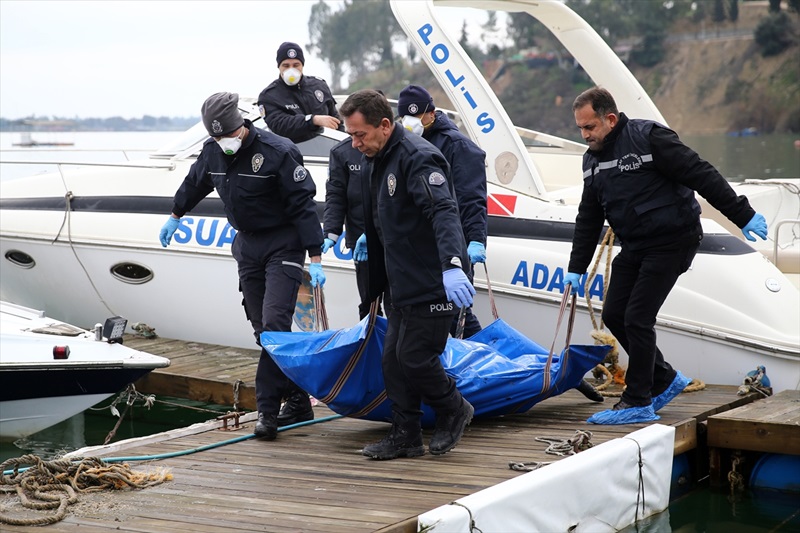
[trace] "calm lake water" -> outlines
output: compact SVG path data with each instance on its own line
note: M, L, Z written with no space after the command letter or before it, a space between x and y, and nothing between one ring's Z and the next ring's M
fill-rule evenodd
M683 136L682 140L697 151L704 158L716 166L725 177L732 181L750 179L800 178L800 148L795 147L794 142L800 139L799 134L770 134L745 137L736 137L723 135ZM178 136L183 132L79 132L33 133L33 138L40 142L72 142L75 146L60 148L19 148L12 145L21 141L21 133L0 132L0 160L47 160L62 159L72 161L124 161L126 157L133 159L145 158L148 152L159 148ZM1 165L0 170L0 180L11 179L53 169L52 165L33 166Z
M677 533L724 532L800 532L800 498L771 494L760 494L748 491L738 500L730 502L728 493L702 486L690 493L672 502L668 511L636 527L625 529L626 533L640 532ZM729 180L789 178L800 178L800 150L793 145L800 135L782 134L745 137L713 136L683 136L683 141L718 168ZM33 133L33 139L42 142L72 142L74 146L55 150L51 148L15 148L12 144L20 142L20 133L0 132L0 161L18 160L123 161L127 158L139 159L178 136L182 132L87 132ZM48 459L84 446L101 444L117 421L107 409L88 411L30 437L14 442L0 442L0 462L31 452ZM147 435L211 419L216 415L185 408L158 403L150 410L138 406L126 416L114 440ZM52 165L0 165L0 182L54 169ZM165 399L206 409L215 407L182 400ZM217 407L218 412L224 412L225 408ZM100 406L108 406L110 399Z

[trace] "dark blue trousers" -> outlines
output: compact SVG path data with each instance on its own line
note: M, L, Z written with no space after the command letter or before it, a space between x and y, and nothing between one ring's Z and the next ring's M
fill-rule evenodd
M603 307L602 317L607 327L630 357L625 379L627 387L621 396L624 401L633 406L645 406L650 404L652 397L666 390L677 374L664 357L656 344L655 324L658 312L681 274L688 270L700 244L668 249L656 249L639 252L630 252L623 248L613 261L608 291Z
M238 233L232 245L232 255L237 261L240 284L246 315L251 324L258 344L262 331L290 331L299 288L302 280L305 250L301 248L299 237L293 228L284 227L271 232L255 234ZM260 413L277 415L283 398L300 389L282 371L263 347L256 372L255 387L257 407Z
M382 361L383 373L388 398L391 402L394 421L406 427L419 427L422 413L420 404L424 401L438 414L455 410L461 406L461 396L453 379L447 375L439 358L445 347L452 321L452 313L442 314L426 314L425 310L431 308L426 304L398 308L386 306L388 322Z

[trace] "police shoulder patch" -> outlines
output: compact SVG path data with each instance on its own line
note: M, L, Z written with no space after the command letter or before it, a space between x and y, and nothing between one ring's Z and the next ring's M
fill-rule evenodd
M439 172L432 172L429 177L428 181L430 185L440 186L446 181L445 177Z
M305 180L308 174L306 170L302 165L298 165L295 169L293 174L293 178L295 182L300 182Z

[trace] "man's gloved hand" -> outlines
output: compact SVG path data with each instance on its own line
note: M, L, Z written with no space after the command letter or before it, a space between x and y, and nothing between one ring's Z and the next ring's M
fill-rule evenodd
M571 285L571 291L576 293L580 284L580 274L574 273L569 273L565 275L564 280L565 290L567 284Z
M477 293L464 272L461 268L453 268L443 271L443 283L448 301L454 302L459 308L472 306L473 301L473 296Z
M321 287L325 285L326 277L323 271L321 263L310 263L309 270L311 279L310 284L311 282L312 287L317 287L318 284Z
M366 234L362 234L357 240L356 245L353 252L353 259L358 262L365 261L368 259L366 238Z
M481 242L475 241L471 241L468 246L468 254L470 258L471 263L475 264L478 263L484 263L486 259L486 251L484 246Z
M167 222L163 225L160 231L159 235L159 239L163 247L167 247L170 243L172 237L175 232L178 228L180 219L174 217L170 215Z
M326 238L325 237L322 248L322 253L327 253L328 250L335 245L335 243L332 239Z
M755 242L756 238L752 234L759 236L762 240L766 240L767 236L767 223L764 216L757 212L742 230L743 234L747 240Z

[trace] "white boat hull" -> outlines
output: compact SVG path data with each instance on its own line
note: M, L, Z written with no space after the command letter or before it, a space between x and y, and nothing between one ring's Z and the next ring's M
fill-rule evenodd
M88 331L51 318L39 311L2 301L0 305L0 439L15 439L28 436L58 423L75 415L116 393L154 369L170 365L168 359L132 349L102 337L102 331Z
M53 426L82 412L111 396L113 393L68 396L31 398L33 399L4 401L0 402L0 439L16 439L28 436Z

